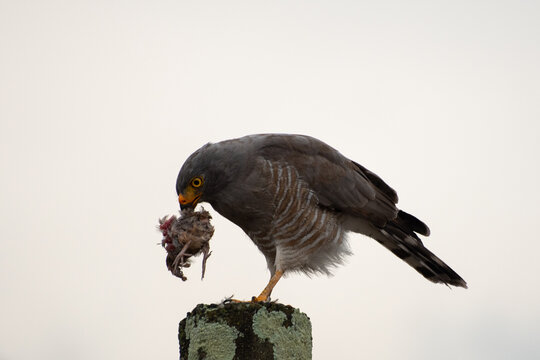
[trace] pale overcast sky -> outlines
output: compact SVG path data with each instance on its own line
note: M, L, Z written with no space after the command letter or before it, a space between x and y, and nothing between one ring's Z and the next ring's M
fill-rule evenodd
M155 228L159 217L178 212L175 182L180 165L195 150L206 142L265 132L304 133L321 139L384 178L400 195L400 207L428 223L433 234L423 242L468 281L469 290L453 289L430 283L373 240L355 234L349 237L354 254L330 279L293 275L279 282L273 296L306 312L313 322L314 359L540 359L540 239L538 234L540 166L540 2L531 1L228 1L21 1L0 1L0 360L61 359L177 359L177 324L196 304L217 302L229 295L247 299L261 291L268 278L265 260L242 231L210 209L216 229L205 280L200 282L200 258L186 273L189 281L183 282L166 271L164 250L156 244L162 239Z

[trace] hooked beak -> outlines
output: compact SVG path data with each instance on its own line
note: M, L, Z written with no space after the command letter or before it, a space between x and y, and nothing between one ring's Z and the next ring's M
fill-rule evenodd
M188 208L195 208L201 196L201 195L194 196L196 195L194 194L190 192L191 193L183 194L179 194L178 200L179 198L180 207L182 210Z

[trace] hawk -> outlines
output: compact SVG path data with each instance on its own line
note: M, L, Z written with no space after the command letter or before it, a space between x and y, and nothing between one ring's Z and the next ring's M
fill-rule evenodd
M176 188L181 208L194 207L201 202L209 202L217 212L240 227L250 238L265 257L271 276L269 283L253 301L267 301L274 287L284 273L296 271L307 273L329 273L332 268L342 263L343 258L351 253L345 236L350 232L360 233L374 239L412 267L431 282L467 288L466 282L453 270L424 246L418 235L429 236L429 227L414 216L396 208L398 197L396 192L377 175L318 139L302 135L278 134L258 134L205 145L193 153L184 163L177 178Z

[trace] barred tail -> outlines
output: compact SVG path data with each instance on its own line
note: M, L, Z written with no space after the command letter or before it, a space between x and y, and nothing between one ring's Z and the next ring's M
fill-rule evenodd
M440 283L467 288L466 282L453 270L440 259L425 247L414 231L428 236L429 230L425 224L413 216L402 211L399 211L398 216L394 221L387 223L385 227L379 230L380 234L375 235L376 240L412 267L427 279L435 283Z

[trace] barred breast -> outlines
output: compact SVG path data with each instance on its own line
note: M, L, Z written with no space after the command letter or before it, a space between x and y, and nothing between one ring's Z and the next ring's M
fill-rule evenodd
M330 269L342 263L343 256L350 254L345 231L337 214L331 210L319 206L317 197L306 182L302 180L294 167L277 162L265 161L263 165L263 174L268 182L268 191L272 194L273 202L273 215L271 225L266 231L254 232L248 234L260 250L266 256L269 269L272 273L277 269L288 271L301 271L307 273L330 273Z

